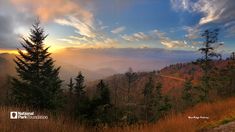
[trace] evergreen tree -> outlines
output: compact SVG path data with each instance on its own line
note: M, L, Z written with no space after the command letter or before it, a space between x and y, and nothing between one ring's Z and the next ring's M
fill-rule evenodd
M111 115L115 116L111 110L111 104L110 93L109 88L107 84L105 84L103 80L100 80L100 81L97 85L96 93L94 99L93 97L92 106L93 110L95 110L93 114L94 114L93 117L95 120L94 122L97 123L110 123L114 117L109 116Z
M45 47L43 42L46 38L48 36L44 34L44 29L41 27L39 22L35 22L32 27L30 31L30 36L28 39L24 38L20 45L24 48L26 52L21 51L23 50L18 49L19 56L16 56L16 59L14 61L16 64L16 70L18 74L18 78L13 78L12 83L11 96L13 101L18 104L23 104L28 106L33 107L44 109L54 109L62 105L62 93L61 84L62 82L58 76L60 67L55 68L54 64L54 60L50 57L51 53L48 52L49 47Z
M230 58L231 60L235 60L235 52L232 52Z
M85 95L85 92L84 87L85 89L84 81L84 77L80 71L79 73L75 79L76 82L74 88L75 88L75 92L78 98L83 98L81 97Z
M226 74L227 77L225 78L228 78L228 91L226 92L228 92L230 96L235 95L235 61L233 60L230 62L229 63L226 69L227 71L227 76ZM222 77L224 77L224 75L219 76Z
M151 74L150 76L147 83L146 82L145 87L143 91L144 97L145 113L145 120L148 121L149 121L149 116L151 116L150 114L152 111L152 100L154 96L153 92L154 90L154 86L153 77Z
M74 86L73 80L74 79L70 78L70 81L68 85L67 85L69 89L69 92L70 96L73 94Z
M110 104L111 102L110 98L110 94L109 90L108 85L105 84L103 80L99 80L101 81L97 84L97 92L96 90L97 97L98 101L99 99L99 104L102 105Z
M234 96L235 94L235 62L234 60L230 60L229 59L228 64L225 68L221 69L220 69L218 74L214 76L215 79L214 86L218 87L217 88L217 94L220 96L225 97Z
M184 87L182 93L182 99L185 105L188 106L192 106L194 102L193 101L193 86L191 80L192 79L190 79L186 80L186 82L184 83Z
M133 72L132 68L129 68L128 72L125 73L126 78L127 76L128 86L127 96L127 100L128 112L127 110L128 114L127 112L128 122L130 122L131 118L130 120L131 116L130 118L130 111L131 113L130 108L130 95L131 85L137 78L137 74L134 72Z
M150 121L155 121L159 119L160 118L165 115L165 114L171 107L170 101L168 97L169 96L163 95L162 94L162 85L159 81L156 85L156 90L155 88L156 92L155 90L156 93L154 98L153 99L154 112L152 118L151 117Z
M159 81L156 86L156 94L155 99L158 100L162 100L163 96L162 98L162 85Z
M159 81L156 85L154 82L153 75L156 75L151 73L151 75L148 80L148 81L145 85L145 87L143 91L144 96L145 112L144 111L145 116L145 120L148 122L153 122L157 120L163 116L171 107L170 101L168 97L166 95L162 95L162 85Z
M200 88L201 93L200 97L201 101L206 100L208 99L208 95L210 87L209 83L210 79L209 72L211 71L212 67L212 65L210 63L213 57L220 57L220 54L216 53L215 50L216 45L218 41L218 34L219 30L217 29L213 30L205 30L203 34L202 35L203 38L205 38L205 41L203 45L205 47L200 48L199 51L204 55L202 59L200 60L202 69L203 69L204 74L202 78L202 84Z
M118 119L118 91L119 87L120 83L119 85L120 81L119 83L120 77L118 75L114 75L111 84L112 82L112 84L114 88L114 97L113 98L114 102L113 106L114 104L115 118L114 120L117 121Z
M125 73L126 78L127 76L128 84L128 103L130 103L130 92L132 81L133 83L136 79L137 75L135 72L133 72L132 68L129 68L128 72Z
M84 77L80 71L75 79L76 82L75 83L74 90L75 88L75 96L76 94L75 99L76 105L75 114L78 120L83 121L87 119L90 113L88 113L90 108L90 101L87 95L86 94L85 90L84 90L86 86L85 87L84 81Z
M68 90L68 94L66 94L66 102L64 108L65 106L65 111L71 116L69 117L76 118L75 116L76 110L76 105L73 104L76 104L76 100L74 99L76 99L74 95L74 84L73 79L71 76L69 83L67 84Z

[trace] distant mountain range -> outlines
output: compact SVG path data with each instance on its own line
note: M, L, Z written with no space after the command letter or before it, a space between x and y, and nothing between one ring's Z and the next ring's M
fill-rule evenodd
M71 77L75 77L80 70L86 77L86 81L90 81L107 77L117 73L122 73L126 72L129 67L132 67L134 71L140 71L138 72L146 71L159 70L164 67L168 65L173 64L179 62L188 62L193 60L199 56L198 52L190 51L174 51L162 49L147 49L149 48L141 49L126 48L124 49L111 48L105 49L84 49L72 48L68 48L59 52L51 54L56 62L56 66L61 66L60 76L63 80L67 81ZM13 61L15 55L11 54L0 54L0 64L1 68L0 72L7 73L11 75L15 75L15 65Z

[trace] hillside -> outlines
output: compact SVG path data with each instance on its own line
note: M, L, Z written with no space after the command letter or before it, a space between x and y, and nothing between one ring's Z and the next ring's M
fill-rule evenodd
M166 67L156 72L156 73L154 77L155 78L155 82L161 82L163 87L162 89L164 94L166 94L177 97L180 96L182 88L186 79L192 79L193 85L197 85L202 75L202 71L199 64L195 63L178 63ZM109 85L111 89L111 93L114 98L115 92L115 88L117 93L118 101L123 102L125 102L127 94L127 91L128 85L126 76L123 74L115 74L115 75L108 77L104 79ZM131 85L131 95L134 102L132 103L137 102L143 99L143 95L142 92L147 81L150 75L148 74L151 72L137 72L137 78ZM229 61L225 60L221 60L223 61L216 61L212 62L215 67L219 69L225 68L228 64ZM98 80L94 81L92 81L87 84L88 88L87 87L88 93L92 94L94 91L98 82Z

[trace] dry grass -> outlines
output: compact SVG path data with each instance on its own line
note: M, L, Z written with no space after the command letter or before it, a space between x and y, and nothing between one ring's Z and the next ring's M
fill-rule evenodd
M173 132L171 131L178 132L190 132L199 131L203 129L201 128L207 128L214 125L218 123L218 121L225 120L223 119L234 117L235 113L235 98L232 98L213 103L206 103L200 104L190 109L181 114L176 115L172 113L164 119L161 120L154 124L138 126L131 126L123 128L110 128L106 129L107 132L112 131L123 131L134 132L138 131L143 132ZM188 116L205 116L210 118L208 119L188 119Z
M170 131L179 132L191 132L200 130L206 127L216 126L218 123L218 121L222 121L225 119L233 119L235 115L235 98L232 98L213 103L206 103L200 104L188 110L181 114L177 114L177 115L173 113L169 115L164 119L160 120L154 124L146 124L129 126L121 127L115 127L113 128L105 127L93 129L88 129L79 124L75 122L72 122L63 117L60 117L56 119L51 117L49 114L49 120L9 120L9 112L13 110L17 111L16 109L5 107L0 107L0 130L4 132L18 131L23 132L33 132L31 131L38 132L76 132L91 131L114 132L172 132ZM188 116L205 116L210 118L208 119L188 119ZM28 111L22 109L19 111Z

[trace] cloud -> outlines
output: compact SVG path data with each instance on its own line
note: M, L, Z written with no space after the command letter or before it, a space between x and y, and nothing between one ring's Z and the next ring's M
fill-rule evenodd
M108 28L108 26L103 25L102 21L98 20L97 19L97 23L94 22L94 19L90 24L89 22L85 22L81 20L74 16L70 15L71 16L63 17L65 18L56 19L53 21L61 25L68 26L72 27L76 29L75 32L77 34L70 36L66 36L57 40L65 42L70 45L72 44L74 47L87 48L106 48L115 47L119 44L115 39L111 38L102 31L106 28Z
M188 26L184 26L183 29L184 30L188 33L184 36L188 39L191 40L193 40L199 38L200 38L200 30L199 26L194 26L192 27Z
M33 13L34 15L39 17L41 21L46 22L50 21L54 21L59 24L69 26L71 26L75 28L83 35L85 35L89 37L93 37L96 35L95 34L92 30L94 23L94 17L92 12L86 9L78 2L73 1L69 0L55 0L51 1L45 0L40 0L40 2L36 0L11 0L11 1L16 8L20 11L26 13Z
M92 24L87 23L80 20L73 16L69 16L69 17L61 19L55 19L55 22L59 24L73 27L79 31L76 32L82 35L84 35L88 37L95 37L96 35L96 34L92 26Z
M76 1L68 0L55 0L51 1L45 0L41 0L40 2L37 0L11 0L12 3L18 11L27 14L32 14L39 17L41 21L46 22L54 22L61 25L65 26L69 26L75 28L78 37L88 39L86 40L96 37L97 32L95 28L94 19L93 13L89 10L86 7L87 2ZM60 38L57 40L63 41L69 43L71 43L70 39L64 38Z
M35 14L37 16L39 16L42 21L47 21L52 20L56 18L65 16L69 14L73 14L79 17L85 21L89 21L93 18L93 14L84 8L76 2L76 3L70 0L52 0L54 1L43 0L37 1L39 0L11 0L11 1L16 7L18 9L23 12L27 13L31 12Z
M20 47L19 40L19 36L23 36L26 35L26 28L28 31L28 28L32 23L34 20L33 16L30 14L29 13L27 14L20 12L18 12L12 4L7 0L1 0L0 3L0 44L0 48L7 49L15 49L18 47Z
M234 11L235 2L232 0L225 0L221 1L222 0L205 1L201 0L199 1L193 5L194 12L195 11L200 12L204 14L204 17L201 18L199 22L200 26L201 25L211 22L225 22L232 18L230 17L235 15ZM234 8L231 8L231 4L232 6Z
M180 48L184 47L185 49L185 47L189 48L193 48L189 46L186 41L178 40L173 40L168 37L166 37L165 33L158 30L153 30L152 33L156 35L160 40L160 43L168 48Z
M202 28L206 27L211 26L211 25L224 30L225 32L225 36L228 37L234 37L235 35L235 17L232 16L235 16L235 1L233 0L209 0L211 1L205 0L197 0L193 1L189 0L171 0L171 4L173 9L177 11L186 11L192 13L196 13L200 14L201 17L196 25L193 26L186 29L187 33L185 37L189 39L196 39L200 37L200 31L205 30Z
M182 40L178 40L172 39L166 35L166 33L156 29L155 30L149 31L145 33L141 32L139 32L129 35L122 35L121 37L125 40L131 42L137 42L142 41L146 43L150 42L159 42L167 48L188 48L193 49L196 47L194 46L189 45L187 41Z
M113 34L118 34L124 31L125 29L125 27L123 26L116 28L111 31Z
M84 43L91 41L93 41L93 38L88 37L83 35L79 35L79 34L75 36L69 36L68 39L71 40L76 40L82 42L86 42Z
M156 29L154 30L150 33L154 36L157 36L159 38L164 38L166 34L166 33L163 32L158 30L159 29Z
M234 37L235 35L235 21L230 21L232 22L229 22L224 25L225 29L227 29L228 33L226 36L227 37Z
M142 32L138 32L136 33L135 33L131 35L125 35L121 36L124 40L132 42L135 41L149 40L150 38L151 37L147 35Z
M62 41L68 43L73 44L73 41L69 39L61 38L56 40Z
M69 44L71 47L71 43L74 47L85 48L107 48L118 47L119 43L116 39L111 38L103 34L100 34L96 36L97 37L92 38L82 35L73 36L69 36L65 38L57 39L60 41L65 42Z
M190 6L189 4L191 3L187 0L171 0L171 4L173 9L178 10L188 10Z
M201 25L206 24L211 22L220 23L226 23L230 21L234 21L235 19L234 17L230 17L233 16L235 16L235 1L233 0L209 0L211 1L203 0L192 1L188 0L171 0L172 7L176 10L180 10L192 12L202 13L203 15L199 21L199 25Z
M183 42L185 41L171 40L168 38L163 38L165 39L161 39L161 43L168 48L182 47L185 47L187 45Z
M14 30L12 21L13 21L10 17L2 15L0 15L0 30L1 28L0 33L0 48L16 48L17 40L17 34L14 33Z

